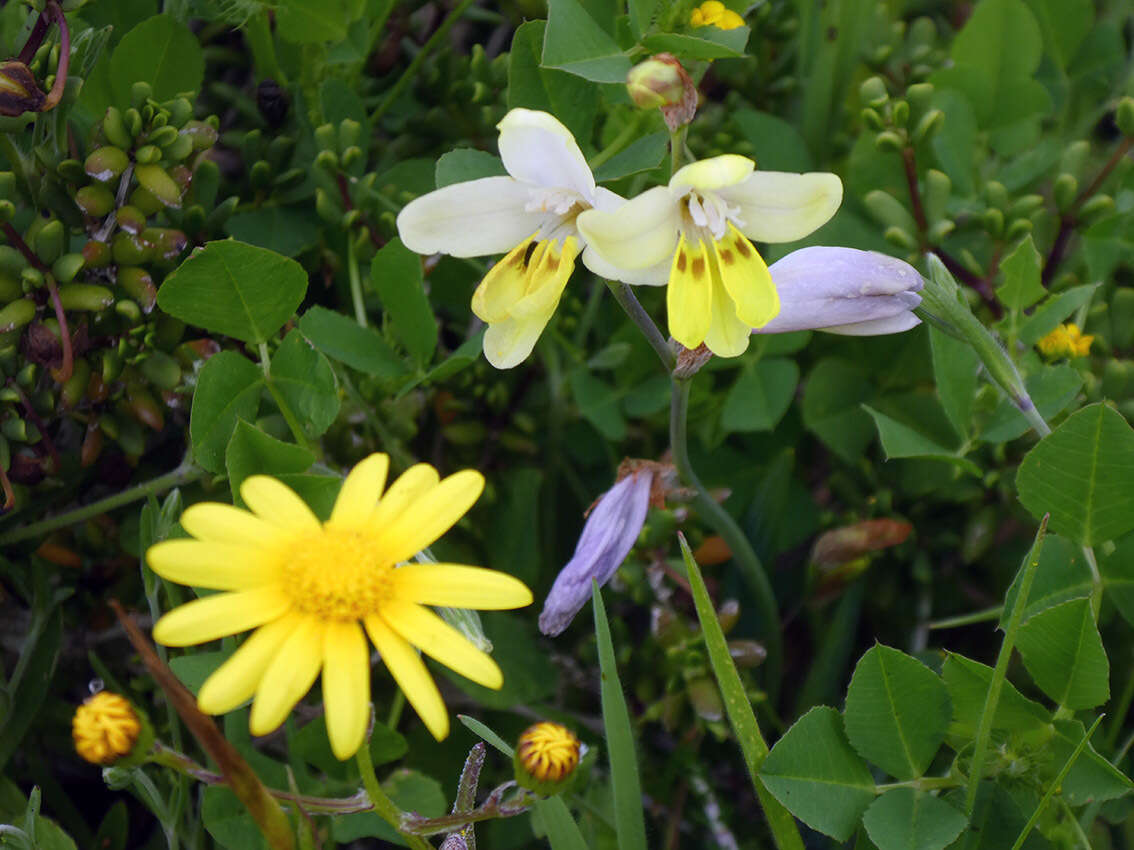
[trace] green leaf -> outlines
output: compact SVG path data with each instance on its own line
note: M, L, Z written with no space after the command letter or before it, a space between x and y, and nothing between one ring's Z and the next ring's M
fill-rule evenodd
M859 459L874 436L874 427L868 414L861 407L862 402L869 400L874 395L874 386L860 369L839 358L824 358L817 363L809 375L805 386L802 407L802 416L805 427L814 434L843 460L853 463Z
M1036 303L1046 295L1047 291L1041 282L1041 259L1030 234L1000 263L1000 269L1003 275L1003 282L996 290L997 299L1010 310L1022 310Z
M1068 600L1087 597L1091 594L1093 587L1092 574L1081 549L1064 538L1054 534L1047 534L1023 614L1023 622L1041 611ZM1022 577L1022 570L1017 575L1006 594L999 627L1005 628L1014 604Z
M1134 431L1119 413L1101 402L1076 412L1031 450L1020 465L1016 480L1020 502L1037 518L1050 511L1050 529L1088 546L1119 537L1134 528Z
M1124 796L1134 790L1134 782L1103 757L1088 743L1062 781L1060 793L1069 805L1076 807L1092 802L1109 800ZM1062 765L1070 757L1074 749L1087 733L1083 723L1076 720L1058 720L1054 722L1055 735L1049 743L1053 765Z
M263 373L255 364L234 352L222 351L209 359L199 373L193 399L190 418L190 436L195 462L210 472L219 473L224 472L224 453L239 420L253 421L258 411L263 383Z
M402 768L396 771L382 784L382 788L398 808L428 817L438 817L446 813L447 807L445 793L439 781L415 770ZM378 838L399 846L407 846L405 842L383 818L375 812L363 812L353 814L337 815L331 819L331 834L336 843L344 844L364 838Z
M208 833L219 845L227 850L259 850L268 848L267 842L246 808L236 796L227 787L215 785L205 788L201 810L201 819Z
M1074 367L1065 363L1044 366L1025 380L1029 395L1043 419L1051 419L1065 408L1074 400L1083 384L1082 376ZM1031 429L1031 425L1013 402L1002 397L979 435L981 440L994 443L1008 441L1021 436Z
M966 343L930 326L929 331L932 358L939 400L950 422L960 437L966 438L969 433L978 380L979 358L973 349Z
M950 737L969 744L975 736L994 672L993 668L958 654L949 652L941 671L953 706L953 718L950 728ZM1023 696L1010 682L1004 681L992 723L991 729L1018 732L1032 731L1050 722L1050 713L1041 705Z
M597 584L592 579L592 595L600 671L600 693L606 742L609 753L615 829L620 850L644 850L647 846L641 799L641 788L631 721L618 673L616 658L601 592Z
M348 25L354 17L347 12L352 6L344 0L279 0L276 4L276 20L280 37L291 42L305 44L331 41L340 42L346 38Z
M294 257L314 246L318 240L318 220L307 211L294 206L274 205L238 212L225 222L225 232L239 241L270 250L287 257Z
M760 769L760 776L768 790L794 815L812 828L841 841L846 841L853 833L862 814L875 799L875 786L868 768L846 740L841 715L833 708L821 706L812 709L797 721L774 746Z
M755 160L759 169L776 171L805 172L814 170L814 161L803 138L794 125L775 115L746 108L741 108L732 113L732 119L744 137L753 147Z
M939 88L934 91L932 102L933 108L940 109L945 115L945 120L939 132L935 134L930 144L939 166L951 179L957 195L962 197L971 195L974 190L974 151L978 150L977 137L978 129L976 116L972 103L962 92L948 88Z
M1057 704L1073 710L1090 708L1101 704L1109 698L1109 665L1095 621L1089 599L1075 599L1049 608L1031 617L1020 629L1017 645L1026 667L1038 686Z
M631 64L611 36L597 23L577 0L550 0L541 64L545 67L557 69L597 82L608 83L624 83Z
M417 386L424 383L433 383L442 381L456 374L476 362L482 349L484 330L482 329L465 341L443 361L435 366L426 374L413 377L406 382L399 390L395 398L400 398Z
M33 723L38 719L54 680L54 675L61 651L63 632L62 608L55 606L48 612L41 609L34 612L23 637L18 660L5 689L10 701L8 708L0 717L0 772L20 746ZM17 671L22 671L23 675L16 681Z
M661 33L649 36L642 41L643 46L652 53L669 52L681 59L692 60L710 60L720 58L735 58L744 56L747 43L751 30L746 26L725 30L714 27L700 28L695 35L672 33Z
M309 449L276 439L245 420L239 420L226 448L225 461L230 486L235 498L244 479L253 474L276 475L290 473L300 473L306 471L315 460L315 455Z
M953 464L977 477L983 474L981 469L973 462L958 455L910 426L896 420L864 404L863 409L874 419L882 445L888 459L905 458L920 458L940 460Z
M503 176L507 173L499 157L483 151L469 148L461 148L444 153L437 161L435 176L435 184L438 189L448 185L493 176Z
M628 0L628 9L630 22L635 38L639 39L650 27L654 22L661 0Z
M324 433L337 418L340 402L336 379L329 362L323 354L314 349L299 329L293 329L284 340L272 358L270 368L271 381L293 413L298 417L307 437L316 437Z
M521 107L545 111L555 115L579 141L590 137L599 102L598 87L593 83L563 71L540 67L540 60L545 39L546 22L538 20L525 22L518 27L513 38L509 61L507 103L509 108Z
M862 656L857 665L847 692L844 722L848 739L860 755L900 780L913 779L922 776L943 741L951 716L951 704L946 686L939 677L917 660L895 649L877 644Z
M131 86L138 81L150 82L153 97L156 101L164 101L183 93L195 96L202 82L204 71L203 52L195 36L187 27L168 14L159 14L142 21L125 34L110 58L110 79L115 102L123 108L131 103Z
M293 316L307 289L307 275L298 263L272 251L232 240L211 242L195 252L164 280L158 294L158 305L166 312L186 322L216 334L231 336L249 343L266 342Z
M968 820L963 813L939 797L910 788L898 788L887 792L874 801L863 816L863 824L870 838L880 850L940 850L950 844L967 825Z
M627 176L656 168L664 159L669 143L668 134L660 132L650 134L637 139L623 150L609 159L595 170L595 180L600 183L611 181Z
M617 441L624 439L626 432L626 424L619 406L619 397L611 386L584 368L580 368L571 372L568 379L572 394L579 408L580 415L588 421L608 440Z
M759 360L755 365L743 370L727 395L722 412L721 426L727 432L771 431L786 412L793 398L799 378L799 370L794 361L784 358L772 358Z
M540 640L533 623L511 613L485 612L480 615L486 635L494 647L493 658L503 672L504 682L500 689L490 689L477 684L440 664L436 668L466 694L488 709L506 710L518 705L534 704L549 698L556 685L546 674L546 657L541 648ZM512 565L511 574L520 572Z
M1086 284L1071 288L1050 297L1040 305L1035 310L1020 327L1019 336L1022 343L1026 345L1032 345L1057 327L1083 305L1089 302L1098 284Z
M1066 69L1090 30L1095 18L1094 6L1091 0L1027 0L1029 6L1039 24L1047 50L1045 51L1056 60L1062 68Z
M187 688L195 694L199 693L200 689L204 683L235 651L234 647L230 649L206 652L196 652L190 655L183 655L172 657L169 661L169 665L175 674Z
M537 585L540 580L540 532L541 490L545 477L545 470L532 466L517 466L501 471L497 479L496 500L487 518L486 538L487 566L512 574L529 585Z
M364 328L353 319L338 312L316 306L308 310L299 321L299 328L315 348L328 356L364 373L384 378L398 377L406 373L406 367L378 332L370 328Z
M382 302L383 307L392 324L395 333L412 356L421 364L426 364L431 359L438 340L438 326L424 288L420 256L405 247L398 237L393 237L374 257L371 267L371 281Z
M1127 534L1117 542L1114 551L1100 561L1100 570L1106 592L1124 619L1134 626L1134 534Z

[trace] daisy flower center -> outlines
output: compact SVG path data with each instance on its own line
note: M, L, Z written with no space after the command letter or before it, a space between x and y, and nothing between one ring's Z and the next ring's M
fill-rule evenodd
M394 565L384 558L372 535L356 531L323 527L318 533L297 540L288 551L283 569L283 585L297 608L304 613L328 620L359 620L379 611L392 598Z

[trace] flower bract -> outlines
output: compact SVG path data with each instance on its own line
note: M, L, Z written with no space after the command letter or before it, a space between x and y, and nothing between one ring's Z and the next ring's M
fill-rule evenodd
M633 284L668 284L667 307L670 335L688 349L704 344L716 355L732 357L745 352L751 331L769 323L780 311L780 301L771 274L752 242L788 242L804 237L829 220L841 203L842 185L837 175L826 173L798 174L756 171L752 160L736 155L724 155L686 165L675 173L667 186L650 189L613 211L593 210L580 214L577 226L594 252L584 260L594 273Z
M200 503L185 510L180 522L192 538L168 540L150 547L146 559L155 572L171 581L222 592L192 601L163 616L154 627L154 639L168 646L193 645L254 629L254 633L206 680L197 697L200 709L210 714L226 713L253 697L250 730L260 736L277 728L322 672L322 692L332 752L341 760L353 755L364 740L370 713L370 638L404 694L435 738L446 737L450 723L441 696L417 649L485 687L500 688L503 676L495 662L426 606L496 609L517 608L531 603L531 592L519 580L500 572L458 564L403 564L449 529L477 500L485 482L479 473L468 469L442 479L433 467L422 463L409 468L383 493L389 464L386 454L373 454L358 464L345 479L329 519L322 523L296 493L272 476L251 476L242 483L239 493L249 510L216 503Z
M510 111L500 123L499 153L509 176L488 177L446 186L412 201L400 213L396 223L404 244L421 254L444 253L461 258L504 253L504 257L489 270L472 297L472 311L488 325L483 344L486 358L497 368L511 368L526 359L553 313L581 252L585 260L589 249L575 224L582 210L616 207L623 199L598 186L572 134L549 113L518 108Z

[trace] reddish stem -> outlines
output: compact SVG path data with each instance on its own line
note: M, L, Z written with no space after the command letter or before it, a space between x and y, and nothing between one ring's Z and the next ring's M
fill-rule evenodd
M59 384L64 383L73 375L73 354L71 337L64 310L54 278L51 274L46 274L45 281L59 326L62 349L62 363L60 368L54 376Z
M30 248L13 226L9 223L4 223L0 228L8 239L9 243L19 251L30 264L45 274L51 271Z
M7 385L17 393L28 419L30 419L40 433L41 439L51 458L56 474L62 470L61 459L57 449L49 435L46 424L34 408L29 398L19 385L9 378Z
M4 494L4 502L0 506L0 510L7 511L11 509L15 503L15 496L10 479L8 478L7 471L0 465L0 486Z
M61 40L60 47L60 56L52 88L46 97L40 111L47 111L57 106L63 95L69 71L70 57L70 35L63 11L55 0L49 0L46 11L50 16L54 23L59 27Z
M17 57L17 61L25 65L29 63L42 43L48 27L48 20L47 11L41 12L28 38Z

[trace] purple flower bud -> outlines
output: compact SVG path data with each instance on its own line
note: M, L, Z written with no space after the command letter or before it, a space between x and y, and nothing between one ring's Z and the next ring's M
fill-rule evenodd
M911 311L920 304L923 281L919 273L907 263L880 253L840 247L813 246L794 251L769 267L781 301L781 313L754 333L766 334L815 329L846 335L874 335L901 332L916 326L920 321Z
M645 522L655 470L650 465L627 475L606 492L593 507L588 517L572 558L558 575L548 596L539 619L540 630L551 637L560 634L591 597L591 579L597 581L600 587L611 578L631 550Z

